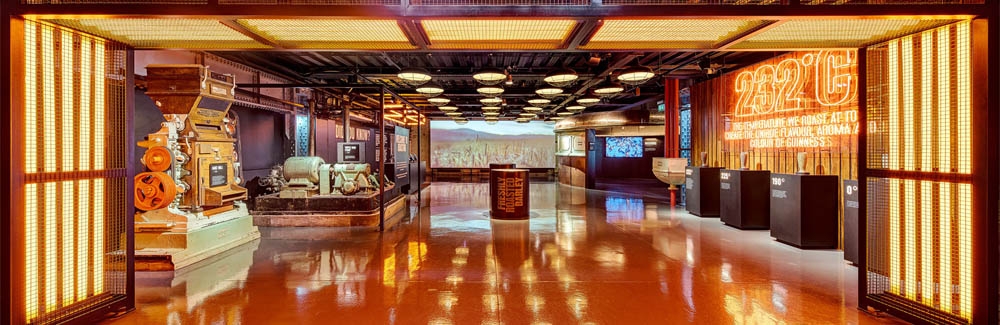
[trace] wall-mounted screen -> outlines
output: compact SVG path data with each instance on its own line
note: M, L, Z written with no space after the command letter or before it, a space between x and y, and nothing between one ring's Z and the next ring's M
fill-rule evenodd
M606 144L605 157L643 157L643 137L606 137Z
M365 156L364 151L364 143L356 142L349 142L347 143L338 143L338 148L339 156L338 163L364 163Z
M452 121L431 121L431 168L488 168L490 163L514 163L520 168L554 168L556 143L552 124L548 125L541 122L519 123L511 121L504 121L491 125L481 121L470 121L466 124L460 125Z

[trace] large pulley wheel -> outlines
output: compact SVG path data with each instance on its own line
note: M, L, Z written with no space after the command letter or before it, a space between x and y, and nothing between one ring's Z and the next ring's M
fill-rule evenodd
M148 169L154 172L160 172L167 171L171 166L173 158L171 153L165 146L155 146L147 149L142 160Z
M175 198L177 191L177 187L174 181L168 174L161 172L145 172L138 174L135 178L135 193L134 204L136 208L145 211L149 211L167 207Z

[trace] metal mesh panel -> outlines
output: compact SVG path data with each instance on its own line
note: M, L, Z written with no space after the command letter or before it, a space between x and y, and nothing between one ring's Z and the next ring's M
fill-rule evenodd
M769 5L782 4L784 0L604 0L603 5Z
M590 5L591 0L411 0L409 4L414 5L452 6L474 5L487 6L494 5L498 6L517 5Z
M61 19L48 21L61 25L124 43L137 48L150 48L225 49L248 49L269 48L269 46L258 42L252 38L229 27L214 19L187 18L183 19L165 18L89 18L85 19Z
M810 48L859 48L898 37L911 34L955 22L955 19L799 19L782 22L731 47L735 49L787 49Z
M25 318L19 322L43 324L64 320L79 312L125 294L126 178L125 166L126 154L126 48L121 44L109 42L40 23L27 21L25 25L24 106L24 133L21 139L24 144L25 241L24 262L24 312Z
M803 0L800 4L807 5L856 5L858 4L899 5L942 4L981 4L985 3L985 0Z
M287 4L296 5L400 5L400 0L219 0L219 4L228 5L255 4L262 4L266 5L270 4L275 5L283 5Z
M207 4L208 0L21 0L21 4Z
M972 301L972 186L968 176L971 172L971 79L969 22L962 22L870 47L867 51L868 109L868 168L874 172L935 172L933 180L917 176L868 178L867 280L867 294L873 299L897 305L911 313L924 314L936 310L964 320L970 320Z
M580 47L586 49L646 49L669 48L675 49L682 48L715 48L722 42L744 33L753 28L765 23L766 21L741 19L607 19L586 45Z

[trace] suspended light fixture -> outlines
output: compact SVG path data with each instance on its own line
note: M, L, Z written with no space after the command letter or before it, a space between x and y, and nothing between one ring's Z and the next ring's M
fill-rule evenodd
M439 106L447 105L451 100L443 96L439 96L437 97L433 97L428 99L428 102L432 104L432 105Z
M545 87L537 89L536 89L535 93L545 98L553 98L563 93L563 89L554 87Z
M487 117L495 117L500 115L500 113L498 112L492 111L494 112L483 112L482 114Z
M422 94L426 97L435 97L443 93L444 89L441 86L434 82L429 82L416 88L417 92Z
M486 124L493 125L497 124L498 123L498 119L492 119L489 118L485 119Z
M529 106L527 106L523 108L524 111L531 112L539 112L543 110L543 108L539 107Z
M495 68L485 68L473 74L473 78L480 83L486 85L495 85L500 83L507 79L507 74L502 70Z
M530 122L530 118L517 118L516 121L518 123L528 123Z
M624 87L617 83L612 82L604 83L592 92L597 95L602 97L609 96L620 93L620 92L624 91Z
M528 103L535 106L542 106L547 105L552 102L551 101L550 99L542 98L532 98L528 100Z
M464 125L468 123L468 120L466 119L454 119L455 123L460 125Z
M460 117L464 114L461 112L447 112L444 114L450 117Z
M521 113L518 115L522 118L532 118L537 117L537 115L532 113Z
M449 112L453 112L458 110L458 107L454 106L439 106L438 109L442 111Z
M644 83L651 79L655 76L654 72L650 68L641 66L632 66L622 71L617 77L618 81L630 85L639 85Z
M585 110L586 107L584 106L576 105L573 105L566 107L566 109L571 112L579 112Z
M497 106L502 103L501 99L497 97L490 97L486 98L480 99L480 101L483 105L488 106Z
M543 123L551 125L556 123L556 121L550 118L543 121L545 122Z
M396 77L400 78L405 83L416 86L421 85L431 80L433 78L428 71L424 69L420 68L405 68L400 70Z
M477 88L477 92L485 96L494 97L499 95L503 93L504 91L503 87L490 85L488 86L481 86Z
M570 112L557 112L559 113L555 113L559 116L564 116L562 117L574 115L576 113Z
M558 69L549 72L543 79L545 82L555 87L563 87L567 86L571 84L579 78L579 76L574 70L566 68Z
M592 106L600 102L600 99L596 97L592 96L586 96L579 98L575 101L580 105L587 107Z
M565 118L561 117L557 116L558 117L551 117L550 120L557 121L563 120Z
M497 111L501 110L501 107L497 106L482 106L482 110L485 111L489 112L490 111Z

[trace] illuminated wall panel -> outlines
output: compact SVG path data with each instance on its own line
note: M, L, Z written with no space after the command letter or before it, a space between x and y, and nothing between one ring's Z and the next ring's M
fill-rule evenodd
M21 96L12 107L12 114L22 114L14 122L23 123L13 135L20 148L15 148L23 157L22 165L14 170L23 171L23 183L17 184L23 191L23 229L15 229L14 233L23 235L23 251L16 255L22 266L19 270L11 270L17 287L14 323L44 324L64 321L83 311L123 298L127 286L124 274L128 254L125 250L126 226L125 222L126 152L126 48L121 45L42 23L25 21L23 27L23 80L13 80Z
M970 24L966 21L890 41L867 48L867 162L867 220L866 257L867 287L862 289L871 301L942 322L965 322L973 319L973 242L973 188L971 175L973 126L971 41Z

